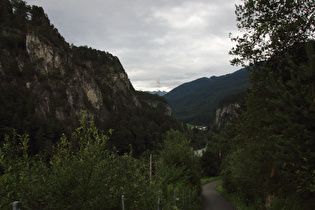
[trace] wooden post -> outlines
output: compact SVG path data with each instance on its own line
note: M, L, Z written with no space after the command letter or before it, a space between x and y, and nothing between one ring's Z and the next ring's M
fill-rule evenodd
M150 154L150 184L152 180L152 154Z
M161 201L161 194L159 190L158 197L158 210L162 210Z
M189 206L191 203L191 190L189 188Z
M183 198L183 206L185 206L185 191L184 188L182 192L183 192L182 196Z
M176 206L176 190L174 190L174 206Z

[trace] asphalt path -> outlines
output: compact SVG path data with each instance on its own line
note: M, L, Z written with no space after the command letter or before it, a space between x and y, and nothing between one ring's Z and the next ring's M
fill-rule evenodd
M223 180L220 180L206 184L202 186L202 192L204 199L203 203L202 208L201 210L235 210L235 209L231 203L225 198L215 191L214 187L215 189L216 184L220 183Z

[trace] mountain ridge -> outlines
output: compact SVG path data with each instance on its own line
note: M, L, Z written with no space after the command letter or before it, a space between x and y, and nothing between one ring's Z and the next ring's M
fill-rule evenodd
M164 95L168 102L171 107L173 115L178 120L187 123L199 125L209 125L213 119L215 111L220 100L230 95L240 92L244 91L251 86L248 80L248 70L244 68L239 70L232 73L220 76L213 76L209 78L203 77L181 85L171 90L168 94Z
M154 149L162 142L164 133L171 128L176 128L177 123L170 115L170 109L165 99L156 95L136 91L132 85L124 68L117 57L109 53L84 46L79 47L68 44L52 24L42 8L37 6L29 6L23 1L15 1L3 0L0 9L0 142L5 135L13 132L30 134L30 145L32 152L36 153L40 151L49 153L53 145L63 133L69 134L78 126L81 111L85 110L91 119L93 118L97 126L103 130L115 129L109 141L120 153L128 152L132 145L135 156L147 150Z
M161 96L163 96L169 92L163 91L157 90L159 91L144 91L154 95L155 94Z

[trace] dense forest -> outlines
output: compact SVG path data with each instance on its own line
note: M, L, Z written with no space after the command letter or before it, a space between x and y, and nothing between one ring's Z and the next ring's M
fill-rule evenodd
M213 76L209 78L204 77L181 85L175 88L165 95L164 96L167 100L170 105L174 117L179 121L195 125L209 125L214 120L215 116L215 112L219 105L219 102L225 100L225 98L245 91L252 86L251 85L248 80L248 75L249 73L246 67L235 72L221 76Z
M315 170L315 94L314 90L315 76L315 17L315 6L314 1L244 1L244 4L236 6L236 11L238 26L244 32L243 36L231 38L237 45L229 52L237 57L231 63L244 65L250 68L250 81L253 86L245 97L245 104L241 107L240 116L234 123L228 123L222 131L214 134L203 159L213 158L217 160L209 170L209 173L213 173L216 166L223 177L225 189L236 196L255 209L314 209L315 205L315 178L314 174Z
M68 44L51 23L41 7L30 6L21 0L0 0L0 198L0 209L12 209L12 201L19 201L24 209L105 209L122 209L122 194L129 209L156 209L159 195L164 209L200 209L201 199L200 177L221 175L225 190L241 200L251 209L314 209L315 163L315 86L315 1L258 1L246 0L236 7L238 27L245 34L231 38L237 45L229 52L236 58L230 63L243 65L250 71L249 80L252 85L250 89L222 97L216 107L222 107L236 101L240 104L236 117L226 118L224 128L206 131L191 129L171 116L165 98L134 90L118 58L110 54L84 46L79 47ZM45 54L53 59L35 57L39 52L35 45L29 46L31 42L51 50ZM192 149L207 147L202 157L197 157Z
M121 195L126 196L126 206L131 209L152 209L156 207L156 201L160 191L164 208L169 208L174 205L171 198L176 190L179 196L190 195L190 203L186 197L186 206L192 209L198 208L201 202L200 179L200 168L198 160L194 155L192 147L204 147L206 139L205 134L190 129L173 118L166 100L162 97L134 90L118 58L110 54L84 46L79 47L68 44L51 23L41 7L27 5L23 0L1 0L0 5L0 157L0 209L11 209L13 201L18 200L24 209L47 209L52 208L91 209L116 209L121 207ZM152 154L152 169L149 168L149 158ZM179 202L178 207L184 204Z
M166 131L170 129L188 130L171 116L166 100L158 96L134 90L118 58L109 53L83 46L78 47L73 45L69 45L53 26L41 7L27 5L24 1L7 1L1 1L0 28L0 72L0 102L0 136L3 140L5 133L11 133L13 129L20 133L27 133L31 136L30 145L30 150L35 153L44 151L49 154L51 146L60 138L62 133L70 134L79 124L79 114L81 110L87 110L94 118L96 125L100 128L105 130L114 129L109 141L111 145L117 148L121 154L130 150L130 145L134 150L134 155L141 155L144 151L156 149L160 147ZM199 147L206 143L203 141ZM193 137L192 143L196 142ZM46 53L46 57L42 56Z
M53 153L49 156L43 154L31 155L29 151L29 138L27 134L21 135L14 133L5 137L5 142L0 148L1 175L0 180L0 209L10 209L13 201L18 200L24 209L122 209L121 195L125 195L126 200L123 205L131 209L157 209L157 200L159 193L163 204L163 208L170 209L174 206L173 199L174 191L178 193L178 197L186 199L186 205L179 201L176 207L190 209L199 209L201 204L200 189L200 166L186 137L179 131L171 130L167 132L159 154L153 154L153 172L149 166L149 156L144 155L140 158L134 158L132 152L119 155L115 149L109 146L109 138L104 131L97 128L94 121L88 117L87 112L82 112L79 127L69 136L63 135L53 149ZM186 194L186 198L182 197Z

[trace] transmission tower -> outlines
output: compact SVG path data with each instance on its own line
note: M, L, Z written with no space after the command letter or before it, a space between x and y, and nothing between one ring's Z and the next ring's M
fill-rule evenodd
M156 84L157 82L157 92L161 91L160 90L161 83L159 78L158 77Z

